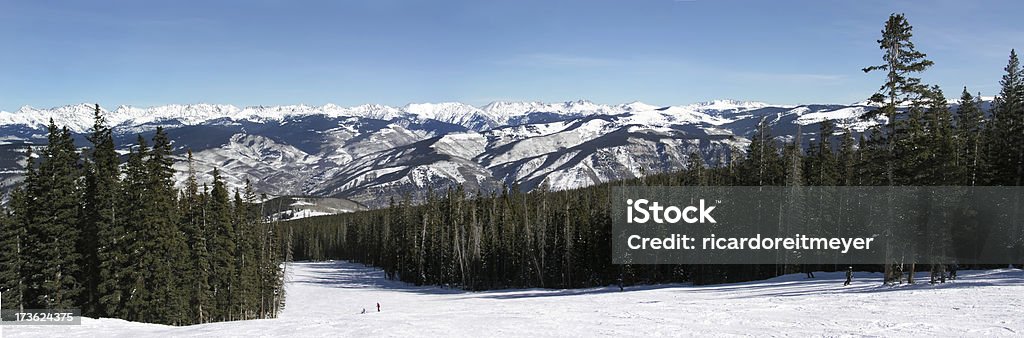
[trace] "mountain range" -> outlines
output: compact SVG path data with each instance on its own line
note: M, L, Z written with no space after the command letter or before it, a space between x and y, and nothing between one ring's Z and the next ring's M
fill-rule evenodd
M128 106L100 109L108 124L114 127L119 152L126 155L138 134L149 137L159 125L167 129L175 147L179 183L184 181L186 150L192 150L200 180L208 182L213 168L221 168L230 187L241 187L248 178L258 191L273 196L302 196L327 197L354 202L338 204L348 209L385 206L391 197L422 198L428 186L437 189L462 183L468 191L491 192L505 185L527 190L543 186L557 190L586 186L601 182L681 169L690 154L698 154L710 165L725 163L731 151L744 151L757 124L763 119L773 126L773 134L781 140L789 140L798 133L806 134L805 143L814 138L821 120L833 120L837 126L859 132L886 119L882 117L865 120L860 117L875 107L867 103L788 105L729 100L719 100L679 106L658 106L637 102L609 105L582 100L557 103L527 102L494 102L480 107L456 102L411 104L400 107L372 104L348 107L329 104L321 106L300 105L243 107L209 104L169 105L143 108ZM46 127L50 120L75 132L80 146L88 145L84 137L93 124L94 104L79 104L46 109L24 107L14 112L0 112L0 185L8 188L18 181L24 167L24 147L45 142Z

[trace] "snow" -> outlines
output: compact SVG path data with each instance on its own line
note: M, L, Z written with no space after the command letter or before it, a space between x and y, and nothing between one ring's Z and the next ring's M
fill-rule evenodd
M506 124L510 118L537 111L581 115L618 111L623 109L607 105L599 105L583 100L555 104L533 103L502 103L496 102L480 108L458 102L409 104L404 107L394 107L377 104L366 104L350 107L344 107L329 103L322 106L312 106L303 104L274 106L252 106L241 108L231 105L201 103L193 104L175 104L149 107L119 106L112 111L101 107L101 111L109 124L133 132L145 131L134 127L146 124L164 124L168 126L185 125L197 125L220 119L257 122L282 121L289 117L320 115L331 117L353 117L389 120L407 115L412 115L422 120L431 119L465 126L471 129L493 127L493 123ZM89 102L46 109L38 109L27 105L15 112L0 111L0 126L21 125L33 128L44 128L52 117L58 126L66 126L74 132L83 133L92 128L94 105Z
M767 107L772 105L762 102L743 101L724 99L726 100L715 100L687 105L688 108L704 110L734 110L738 111L749 110Z
M316 211L307 209L303 209L296 211L292 212L289 220L293 220L310 217L329 215L335 214L336 213Z
M614 115L647 113L647 118L654 118L649 112L663 110L666 116L673 115L683 123L701 123L719 125L749 116L748 111L768 107L794 108L792 106L733 100L716 100L685 105L662 107L637 101L617 105L599 104L585 100L578 100L554 103L498 101L479 107L457 102L427 103L411 103L401 108L378 104L366 104L350 107L345 107L330 103L319 106L300 104L295 105L238 107L232 105L203 103L187 104L175 104L148 107L118 106L112 111L101 107L101 111L109 124L124 132L139 132L152 129L159 125L170 127L185 125L198 125L224 119L230 123L242 121L261 122L275 121L285 123L286 118L320 115L335 118L345 117L368 118L387 120L410 116L420 120L434 120L461 125L472 130L482 131L495 127L507 126L511 119L537 112L552 113L576 118L597 115ZM20 125L38 129L45 128L51 117L59 126L67 126L74 132L83 133L92 128L94 105L89 102L46 109L25 106L15 112L0 111L0 126ZM861 109L875 105L867 101L853 104Z
M450 180L459 183L465 183L467 180L459 170L461 167L459 163L448 161L438 161L427 165L417 166L412 169L408 175L412 182L416 187L425 188L436 180Z
M396 166L392 167L387 167L369 170L365 168L357 175L355 175L339 188L343 189L350 189L362 184L366 181L371 181L379 177L389 174L407 169L407 166Z
M443 136L431 146L440 154L445 154L466 159L472 159L484 153L486 149L487 141L483 135L471 132L472 133L450 134Z
M794 123L805 125L818 123L824 120L845 120L856 119L863 115L866 111L863 107L852 107L829 111L830 110L824 110L811 113L806 107L801 107L798 113L799 117Z
M405 111L418 117L422 120L430 119L465 126L472 128L487 127L491 127L490 123L494 122L490 116L486 116L484 111L471 105L455 102L445 102L436 104L430 103L410 104L404 107ZM482 125L478 125L480 120L486 120Z
M246 179L250 180L258 192L274 195L298 195L303 193L303 185L308 181L314 167L322 159L316 155L309 154L292 146L275 142L267 137L237 133L232 136L226 144L193 153L194 166L199 184L212 182L212 170L218 167L229 190L244 189ZM184 156L176 156L174 165L176 186L183 189L187 181L188 171L188 163Z
M597 104L587 100L578 100L558 103L526 102L514 102L496 101L479 108L500 125L506 125L510 119L532 113L553 113L566 116L581 117L596 115L615 115L630 112L653 110L660 107L636 101L630 103L614 105Z
M795 113L799 116L793 123L806 126L819 123L825 120L833 120L838 128L847 128L859 132L861 132L871 127L886 122L887 118L883 116L879 116L869 120L865 120L861 118L869 110L865 107L859 105L854 107L847 107L834 110L823 110L811 112L806 108L797 108L802 110L798 112L790 111Z
M160 125L172 128L193 124L217 124L238 134L219 145L176 139L176 149L193 148L200 183L210 182L213 167L219 168L231 190L243 187L247 178L255 184L256 192L274 195L339 195L370 204L403 189L431 183L482 183L479 189L495 189L503 183L527 186L546 180L552 189L559 190L587 186L601 182L680 168L688 154L693 151L725 153L733 146L742 152L749 143L744 128L763 117L774 123L793 123L810 127L823 120L834 120L838 127L862 131L885 120L885 116L863 121L860 116L869 106L783 106L732 100L718 100L687 105L659 106L638 102L610 105L578 100L552 103L534 102L496 102L480 107L455 102L415 103L400 107L373 104L345 107L333 104L238 107L203 103L141 108L121 105L112 111L101 110L118 133L146 131ZM22 126L42 128L50 118L79 132L92 127L93 104L81 104L48 109L24 108L14 113L0 112L0 127L12 125L12 135L0 136L0 141L21 141L40 130L25 130ZM533 113L558 114L563 116L545 123L510 125L512 119ZM629 139L627 148L615 149L623 135L637 139L705 139L704 146L674 142L642 142ZM305 122L329 124L303 131L309 123L289 123L293 117L321 115L331 119L311 119ZM177 185L183 186L186 166L183 156L176 157ZM430 119L464 125L469 130L422 123ZM283 127L263 128L243 122L288 124ZM409 175L386 175L400 170L409 170ZM736 137L704 137L700 131L711 135ZM382 119L388 122L370 121L366 118ZM127 146L117 151L126 154Z
M531 179L546 176L578 155L582 151L578 150L574 150L563 154L552 154L551 156L558 156L552 163L547 166L541 167L548 159L550 155L542 155L529 160L522 164L519 169L515 171L514 179L518 181L525 179ZM558 189L566 189L566 187L553 186L549 188Z
M481 107L481 109L497 119L502 121L506 121L515 117L524 115L531 112L545 111L545 104L538 102L517 102L495 101Z
M351 262L297 262L288 265L287 304L278 319L226 322L180 327L135 323L112 319L84 319L81 326L3 326L4 337L50 337L55 335L76 337L219 336L282 336L305 337L334 336L426 336L449 337L508 336L552 337L557 336L674 336L738 335L747 336L778 335L813 336L869 335L874 336L1015 336L1024 333L1024 270L960 271L960 279L943 284L882 287L879 273L856 273L852 286L842 287L843 273L816 273L814 279L804 279L802 274L788 275L765 281L706 286L666 285L627 287L624 293L614 287L562 290L530 289L470 292L434 287L419 287L384 279L382 271Z
M492 147L499 147L517 141L532 137L536 137L549 135L563 131L572 125L572 121L560 121L560 122L537 124L530 124L496 129L488 131L487 135L494 138Z
M378 104L366 104L350 107L345 107L330 103L320 106L301 104L293 105L240 107L232 105L203 103L179 104L145 107L122 105L110 110L101 106L101 111L109 124L129 132L141 132L161 124L166 126L197 125L216 120L263 122L273 121L284 122L285 118L318 115L335 118L342 117L352 117L388 120L405 116L413 116L420 120L435 120L464 126L471 129L480 131L507 124L512 118L536 112L553 113L577 117L599 114L611 115L634 111L652 110L658 107L640 102L616 105L598 104L585 100L578 100L555 103L497 101L480 107L458 102L424 103L411 103L401 108ZM82 103L46 109L25 106L15 112L0 111L0 126L21 125L33 128L44 128L52 117L59 126L68 126L72 131L80 133L87 132L93 125L94 104ZM153 124L141 129L137 126Z
M542 136L526 138L514 143L508 151L495 155L491 162L491 166L512 162L525 158L536 156L542 154L556 152L571 148L599 137L607 132L608 122L600 119L596 119L582 123L578 127Z
M265 106L253 106L241 108L231 105L200 103L196 104L176 104L147 107L138 107L122 105L111 111L101 107L101 111L109 125L125 128L129 131L142 131L130 128L140 125L176 121L176 125L197 125L220 119L228 119L232 121L250 121L255 122L282 121L286 118L298 116L321 115L332 117L342 117L347 116L388 120L402 115L401 109L382 105L363 105L347 108L332 104L320 106L299 105ZM66 126L74 132L87 132L93 125L94 104L83 103L47 109L37 109L26 105L14 113L0 111L0 126L11 125L22 125L34 128L44 128L52 117L58 126Z
M706 124L716 126L735 121L734 120L710 115L704 112L685 107L669 107L661 111L648 111L632 113L625 119L625 123L630 123L651 126L666 126L674 124Z
M655 110L663 107L660 106L652 105L639 101L635 101L625 104L619 106L624 110L631 111L644 111Z
M312 206L316 205L314 202L308 201L304 199L295 199L297 200L289 205L293 207L300 206Z
M553 172L549 173L546 178L550 187L554 190L563 190L578 187L583 187L595 184L599 177L594 171L590 164L593 163L594 153L586 156L583 160L571 167Z

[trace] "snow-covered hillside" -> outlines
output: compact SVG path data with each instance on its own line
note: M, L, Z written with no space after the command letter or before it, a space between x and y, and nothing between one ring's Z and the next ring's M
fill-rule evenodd
M470 292L432 287L418 287L384 279L383 271L347 262L289 263L286 307L278 319L218 323L181 327L136 323L112 319L84 319L81 326L2 327L4 337L241 337L274 336L307 337L422 336L453 337L508 336L512 337L673 336L923 336L1020 336L1024 331L1024 270L961 271L959 280L939 285L922 284L889 288L880 286L878 273L856 273L852 286L843 287L841 273L817 273L815 279L804 279L802 275L789 275L765 281L709 286L668 285L628 287L621 293L617 287L568 290L510 290Z
M125 106L100 111L114 128L121 153L127 153L139 132L148 137L158 125L166 128L175 146L179 186L184 184L186 151L193 151L196 172L203 182L209 182L213 168L219 168L230 189L240 189L248 179L258 192L274 196L312 196L342 198L374 208L408 194L420 199L427 184L437 189L462 183L468 192L491 192L506 184L528 190L545 185L555 190L570 189L610 181L681 169L690 156L701 156L708 165L725 164L735 151L743 152L760 120L772 125L772 133L782 140L791 140L796 133L803 133L804 145L817 138L817 123L827 120L857 133L886 120L861 118L874 107L863 105L782 105L731 100L720 100L684 105L660 106L643 103L603 104L580 100L554 103L532 102L494 102L480 107L457 102L409 104L401 107L368 104L348 108L332 104L320 106L301 105L244 107L210 104L170 105L144 108ZM16 160L27 145L45 142L45 126L50 119L77 132L80 146L87 146L83 133L91 129L94 107L86 103L49 109L23 108L15 112L0 112L0 151L8 161L0 161L0 189L7 189L17 180L24 163Z

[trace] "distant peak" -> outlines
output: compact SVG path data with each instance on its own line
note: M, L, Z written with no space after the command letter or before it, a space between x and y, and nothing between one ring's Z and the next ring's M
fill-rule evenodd
M745 101L730 99L719 99L716 100L701 102L691 105L691 106L708 109L724 110L733 109L754 109L769 106L767 103L754 101Z
M649 104L639 101L634 101L629 103L621 105L622 108L633 111L638 111L655 110L664 107Z

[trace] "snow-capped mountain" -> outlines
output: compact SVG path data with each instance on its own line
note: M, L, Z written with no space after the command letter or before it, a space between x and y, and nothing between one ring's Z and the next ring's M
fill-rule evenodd
M733 150L743 151L758 122L764 120L773 125L773 134L786 138L802 130L811 140L818 127L809 126L827 120L859 132L885 119L864 120L860 117L873 107L865 105L776 105L759 102L721 100L678 106L659 106L636 102L612 105L580 100L555 103L531 102L495 102L479 107L457 102L411 104L401 107L369 104L351 107L298 105L237 107L229 105L197 104L144 107L119 106L109 110L101 106L101 113L113 128L124 153L139 133L149 137L158 125L167 128L178 154L179 181L185 180L185 152L192 149L200 179L209 181L212 168L220 168L231 186L241 187L248 178L258 191L274 196L299 195L348 199L370 207L387 204L388 198L409 194L421 198L429 185L437 189L460 183L470 191L491 191L506 185L530 189L545 185L553 189L566 189L647 174L680 169L691 154L696 154L712 165L724 163ZM0 112L0 182L9 187L24 167L23 152L25 145L45 142L45 129L50 120L84 136L93 124L94 105L82 104L46 109L25 107L13 112Z
M112 110L100 108L108 124L118 128L147 127L153 129L160 124L166 127L197 125L219 120L256 122L279 121L289 118L317 115L329 117L353 117L384 120L407 118L422 121L433 120L461 126L473 130L482 131L508 124L515 119L534 114L552 114L571 117L578 117L597 114L609 115L618 113L653 109L657 107L638 102L615 106L597 104L584 100L552 104L533 102L495 102L479 108L467 104L455 102L433 103L415 103L400 107L372 104L344 107L333 104L318 106L301 105L236 107L232 105L204 104L178 104L149 107L119 106ZM47 109L38 109L27 105L14 112L0 111L0 126L23 126L32 129L44 129L52 118L58 126L66 126L76 133L84 133L92 127L95 105L83 103Z

